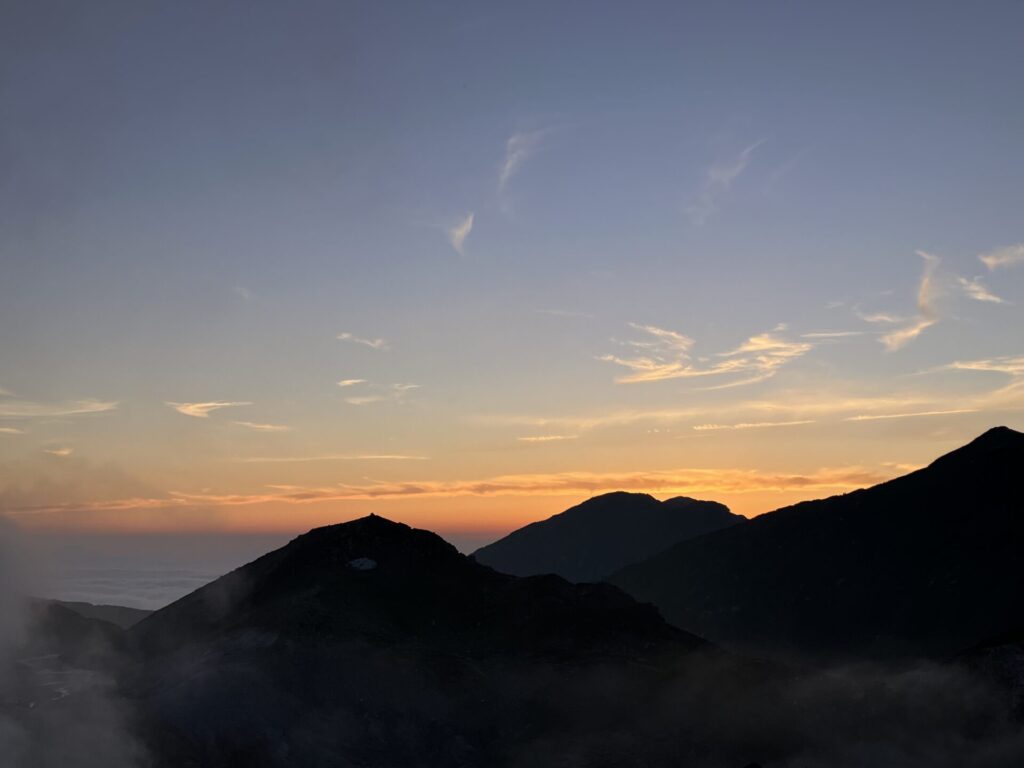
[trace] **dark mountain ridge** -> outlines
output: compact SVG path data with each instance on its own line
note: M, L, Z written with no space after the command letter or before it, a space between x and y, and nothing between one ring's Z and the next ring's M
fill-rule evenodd
M1021 471L1024 466L1024 435L1000 426L920 470L877 486L822 500L805 502L754 518L749 523L680 543L643 563L627 567L610 580L640 600L654 602L670 622L732 648L789 659L884 659L905 656L947 656L1018 627L1024 604L1024 571L1018 562L1024 543Z
M289 636L314 636L321 639L370 639L378 643L423 643L475 653L529 650L534 655L607 651L626 650L633 638L643 638L640 647L648 647L655 638L669 644L695 646L702 642L666 625L652 607L638 604L608 584L572 585L554 575L520 579L499 573L464 556L437 535L372 515L351 522L315 529L251 563L199 589L139 622L128 633L136 647L148 654L178 651L184 644L207 641L240 628L270 631Z
M647 494L616 492L597 496L547 519L530 524L473 553L475 560L502 572L520 576L555 573L572 582L591 582L603 579L626 565L644 560L678 542L743 522L746 518L731 513L723 504L684 497L672 498L662 502Z
M641 605L608 584L573 585L554 575L521 579L500 573L469 559L434 534L372 516L348 523L316 529L149 616L127 632L136 655L136 668L124 684L139 713L145 738L165 765L266 766L365 766L504 765L543 742L552 753L622 751L625 741L612 747L603 741L636 730L628 703L652 695L682 658L708 644L666 624L653 607ZM632 749L677 752L684 748L655 741ZM608 733L596 734L590 711L594 710Z
M1011 716L1010 688L988 670L1005 670L1004 655L977 674L962 666L861 667L814 673L743 660L666 624L655 611L607 584L571 584L555 575L524 578L501 574L466 557L435 535L373 516L310 532L149 616L127 632L49 605L60 626L109 637L117 656L77 655L83 663L100 663L119 683L111 688L90 669L72 669L49 655L20 665L18 698L0 702L0 718L7 714L40 745L59 744L69 728L82 723L109 748L90 764L159 768L411 767L686 766L697 768L816 765L842 768L884 764L900 768L1016 768L1024 751L1024 734ZM60 654L81 646L64 643L43 650ZM79 765L73 752L60 765Z

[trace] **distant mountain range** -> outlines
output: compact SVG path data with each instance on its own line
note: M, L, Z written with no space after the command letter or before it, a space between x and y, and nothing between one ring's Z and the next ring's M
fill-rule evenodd
M554 573L574 582L599 581L626 566L646 559L676 543L747 521L744 517L732 514L723 504L680 497L660 501L647 494L616 492L595 497L550 518L530 524L473 553L475 559L502 572L521 576Z
M805 502L754 518L751 522L677 544L652 558L619 571L610 580L640 600L654 603L671 623L731 648L788 660L887 659L903 656L944 657L1020 628L1024 606L1024 434L998 427L920 470L878 486L818 501Z

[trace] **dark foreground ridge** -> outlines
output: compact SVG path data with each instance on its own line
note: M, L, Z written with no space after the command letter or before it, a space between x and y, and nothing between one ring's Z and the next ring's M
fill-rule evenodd
M36 604L35 637L0 674L9 683L0 702L3 745L25 749L12 765L148 768L373 768L627 766L711 768L886 765L895 768L1017 768L1024 763L1024 733L1020 721L1019 643L978 648L950 662L848 667L817 672L742 659L669 625L656 612L608 584L572 584L555 575L521 578L500 573L463 555L432 533L371 516L353 522L316 529L149 616L127 631L52 604ZM693 540L709 541L758 525L754 521ZM62 745L83 743L69 733L89 735L89 754Z
M1020 628L1024 607L1024 573L1019 556L1024 549L1024 508L1021 473L1024 468L1024 434L999 426L912 474L865 490L785 508L753 519L750 523L679 544L645 562L622 569L610 580L641 600L656 603L669 621L728 647L785 658L854 659L949 655Z
M647 494L615 492L595 497L552 517L520 528L498 541L476 551L473 555L477 560L500 571L521 576L554 573L574 582L598 581L630 564L645 560L676 543L747 521L744 517L731 513L727 507L717 502L678 497L661 502Z

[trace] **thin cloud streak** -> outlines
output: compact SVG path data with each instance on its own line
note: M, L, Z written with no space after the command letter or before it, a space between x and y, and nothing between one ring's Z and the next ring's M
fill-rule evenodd
M390 401L400 403L406 402L407 395L415 390L420 389L421 385L414 383L395 383L385 388L381 387L372 388L370 394L346 397L344 402L354 406L363 406ZM359 383L368 383L361 380L353 380Z
M923 417L975 413L979 410L974 408L967 409L957 409L913 412L889 414L861 415L850 416L844 419L844 421L855 422Z
M795 426L813 424L815 420L792 420L794 421L770 422L747 422L728 425L711 423L706 424L694 425L692 429L700 431L739 430Z
M280 425L242 421L237 421L233 422L234 425L242 426L255 431L268 432L284 432L291 431L291 427L286 425Z
M579 435L540 435L538 436L525 436L516 438L519 442L532 443L543 443L565 441L576 440Z
M1004 299L992 293L988 287L982 282L981 278L977 277L970 279L962 277L957 277L957 281L960 286L968 297L977 301L990 303L1001 304L1007 303Z
M313 456L260 457L244 457L235 460L242 463L299 463L345 461L425 461L430 458L426 456L402 454L328 454Z
M367 338L361 337L349 332L340 332L336 338L341 341L344 341L368 347L373 349L382 350L388 349L388 342L382 338Z
M61 448L48 449L44 449L44 453L57 457L61 457L62 458L70 456L74 453L74 449L69 447L59 447Z
M685 212L693 224L702 225L718 211L720 199L728 192L732 185L746 169L755 150L765 142L764 138L744 148L735 158L730 161L713 165L708 171L704 184L696 202L686 208Z
M801 338L816 339L834 339L864 336L864 331L825 331L821 332L810 332L801 334Z
M923 251L917 251L918 255L925 260L925 268L917 291L917 317L908 325L883 335L879 341L891 352L902 348L915 339L924 331L939 322L939 314L936 302L939 291L935 276L940 261L938 257Z
M865 313L858 308L854 310L856 314L863 321L874 324L895 324L905 322L907 318L903 316L883 312Z
M505 146L505 156L499 171L498 188L499 194L504 192L506 187L511 180L521 169L524 164L536 152L548 130L539 130L537 131L516 133L509 137Z
M987 253L979 255L978 259L991 271L1020 264L1024 264L1024 243L1017 243L1017 244L1001 247Z
M195 418L209 418L209 413L223 408L249 406L254 404L250 402L216 401L188 403L182 403L169 401L165 401L166 405L172 408L181 414Z
M21 419L48 418L83 415L109 412L114 410L119 406L117 401L102 401L86 399L53 403L43 403L24 400L6 400L0 401L0 418Z
M364 396L355 396L345 398L345 402L350 405L357 406L363 406L385 401L387 398L382 395L368 395Z
M766 492L850 490L885 482L893 477L892 472L855 466L820 469L805 473L789 473L754 470L693 468L615 473L575 472L505 475L478 480L383 482L360 485L341 484L325 487L269 486L275 493L253 494L219 494L172 492L168 498L138 498L15 507L9 512L37 514L50 512L119 510L194 507L220 507L262 504L304 504L355 500L511 496L568 496L591 495L618 490L666 494L736 494Z
M549 416L494 414L473 416L474 423L492 427L554 429L586 431L609 428L628 427L640 424L676 424L699 419L734 418L738 415L751 415L750 422L763 421L765 416L774 416L783 420L800 420L836 418L858 413L889 412L896 410L919 409L937 410L963 401L962 397L945 398L914 394L875 397L867 396L826 396L821 391L781 391L775 400L749 400L726 404L714 408L704 407L625 410L584 415Z
M362 384L368 383L367 379L355 378L353 379L345 379L337 381L337 386L344 388L355 386Z
M993 358L968 361L955 361L937 370L954 370L996 372L1016 376L1024 376L1024 356L1002 356Z
M16 435L25 434L24 430L19 429L11 427L0 427L0 434L7 434Z
M454 249L460 256L464 256L464 245L466 240L471 233L473 228L475 214L470 212L466 217L447 231L448 240Z

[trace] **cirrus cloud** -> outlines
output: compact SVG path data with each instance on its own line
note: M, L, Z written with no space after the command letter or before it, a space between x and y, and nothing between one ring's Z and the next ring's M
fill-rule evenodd
M250 402L214 401L204 402L178 402L166 401L165 404L180 413L184 415L196 418L209 418L209 414L214 411L224 408L246 406L254 404Z
M998 248L987 253L979 255L978 258L990 271L995 269L1013 266L1019 264L1024 264L1024 242Z
M630 356L607 354L597 359L628 369L630 373L616 377L616 382L627 384L689 378L731 376L735 378L713 388L731 387L754 383L771 377L784 365L810 351L815 345L808 341L796 341L787 339L781 335L782 327L749 338L735 349L717 354L718 360L699 364L691 359L690 350L694 343L692 339L680 333L655 326L631 323L632 328L647 335L643 338L618 342L623 346L635 351Z
M475 214L471 212L446 231L448 239L454 250L461 256L465 255L464 250L464 245L466 240L471 233L473 228Z

